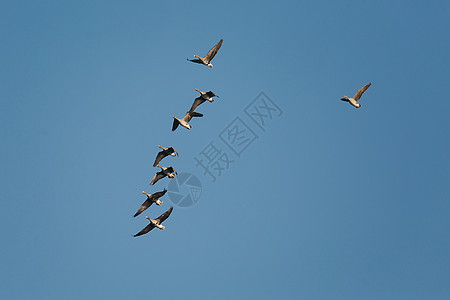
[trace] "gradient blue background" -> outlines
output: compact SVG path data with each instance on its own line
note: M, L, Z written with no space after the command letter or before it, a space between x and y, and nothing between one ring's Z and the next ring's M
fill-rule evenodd
M1 199L0 206L0 299L418 299L450 299L450 236L449 137L450 3L446 1L299 1L248 2L172 1L164 5L156 1L1 1L0 12L0 158ZM202 176L192 160L262 90L285 111L237 161L214 184ZM138 238L131 237L148 223L144 216L156 217L171 205L166 196L162 207L153 207L133 220L132 216L145 198L140 191L154 192L165 187L167 179L151 188L148 184L157 169L151 167L159 145L173 145L182 156L165 161L180 172L198 172L203 184L203 195L195 207L175 208L163 231L157 230ZM197 95L194 88L214 91L221 96L214 104L204 103L198 110L206 116L192 121L193 129L171 132L172 115L182 116ZM187 62L185 58L204 53L221 38L225 40L212 69ZM339 100L344 95L351 96L367 82L373 82L357 109Z

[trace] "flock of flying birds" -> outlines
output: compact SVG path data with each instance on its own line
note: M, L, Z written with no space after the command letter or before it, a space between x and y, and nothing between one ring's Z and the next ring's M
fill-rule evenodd
M184 117L180 119L174 116L173 117L173 122L172 131L175 131L179 125L190 130L192 127L189 123L193 117L202 117L203 114L196 112L197 107L206 101L214 102L213 97L219 97L211 91L207 92L203 92L198 89L195 90L200 93L200 96L195 99L191 107ZM173 167L164 167L159 165L162 159L168 156L179 156L175 149L172 147L163 147L159 145L158 147L162 149L157 155L154 162L153 167L158 167L162 170L156 173L150 183L152 186L157 182L165 177L172 179L178 174ZM155 219L152 219L146 216L150 223L134 236L135 237L145 234L149 232L156 227L162 230L166 227L162 223L169 217L173 210L171 206L167 211ZM159 199L164 196L167 191L166 189L153 194L149 194L144 191L141 192L146 195L147 198L135 214L134 217L139 215L153 204L160 205L164 203ZM223 42L222 38L203 58L195 54L196 59L189 60L193 62L205 65L211 68L213 67L211 61L217 53Z
M189 123L193 117L201 117L204 115L195 111L204 101L214 102L213 97L220 97L211 91L207 92L203 92L198 89L194 89L201 94L195 100L191 107L184 117L182 119L173 116L173 120L172 131L175 131L178 127L180 125L190 130L193 127ZM180 156L173 147L167 147L157 146L162 149L157 155L154 162L153 167L157 167L161 168L161 171L157 172L150 183L151 186L165 177L174 178L177 173L173 167L163 167L158 164L167 156ZM133 237L136 237L145 234L149 232L156 227L162 230L166 227L161 224L170 216L173 210L173 207L171 207L156 219L152 219L146 216L150 223ZM133 217L137 216L147 209L154 203L159 206L163 203L160 199L167 191L165 188L164 190L153 194L149 194L144 191L141 192L148 197L140 207ZM222 45L224 39L221 39L205 56L201 57L197 55L194 55L195 59L188 59L189 61L207 66L213 68L211 62ZM359 89L353 97L344 96L341 100L349 103L355 107L360 108L359 100L365 91L370 87L371 83L368 84Z

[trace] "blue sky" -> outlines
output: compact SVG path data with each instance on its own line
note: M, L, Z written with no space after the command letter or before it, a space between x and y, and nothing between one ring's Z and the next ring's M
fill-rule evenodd
M183 299L450 299L450 240L449 133L450 5L448 1L295 1L210 3L200 1L160 3L142 1L0 1L0 82L1 194L0 211L2 299L115 299L156 298ZM131 237L148 223L144 216L156 217L169 208L172 201L165 195L162 207L153 206L136 218L131 218L145 198L140 191L155 192L167 186L168 178L151 187L147 185L157 170L152 165L159 145L174 146L181 158L167 158L163 162L181 172L193 173L202 183L202 196L196 205L185 208L175 207L164 231L155 230L139 238ZM222 146L235 161L213 184L195 164L194 158L238 115L254 130L258 137L239 158ZM243 113L245 108L263 90L284 112L262 131ZM193 129L171 132L172 115L183 116L197 95L195 88L215 91L221 98L197 108L205 117L192 120ZM225 40L212 69L187 62L186 58L205 53L221 38ZM373 82L357 109L339 100L344 95L351 96L367 82Z

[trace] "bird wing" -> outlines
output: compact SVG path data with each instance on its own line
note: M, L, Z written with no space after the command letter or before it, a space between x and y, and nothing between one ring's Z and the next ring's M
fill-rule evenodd
M170 207L169 210L168 210L162 214L162 215L157 218L157 221L158 219L160 223L158 224L160 224L167 219L170 215L173 209L173 207Z
M150 222L150 224L149 224L139 232L133 236L135 237L145 234L152 230L152 229L156 227L155 226L154 224Z
M155 199L159 199L160 197L164 196L167 191L165 188L163 191L157 192L153 194L153 198Z
M173 118L174 119L173 122L172 131L175 131L179 125L179 121L177 119Z
M164 149L163 151L160 151L157 155L154 162L153 167L156 167L163 158L167 156L165 153Z
M191 113L190 114L191 118L194 117L203 117L203 114L197 112L193 112Z
M176 171L172 168L174 167L169 167L165 170L168 174L173 173Z
M169 147L167 151L168 151L168 155L170 155L174 153L175 153L175 156L179 156L179 154L173 147Z
M158 181L166 176L162 171L161 172L157 172L153 178L150 184L151 185L153 185Z
M150 207L153 203L153 201L151 200L153 197L153 196L152 194L152 198L150 198L148 197L146 201L143 203L135 214L134 217L138 216L140 214L145 210Z
M204 98L200 96L201 97L197 97L194 101L189 111L189 113L193 113L197 107L206 101L206 99L204 99Z
M178 152L172 147L170 147L168 148L169 154L175 153L176 156L179 156Z
M191 121L192 117L202 117L203 115L203 114L193 111L194 112L188 111L184 117L185 118L183 118L186 123L189 123Z
M357 101L358 101L366 90L370 87L371 83L368 84L363 87L359 89L353 98Z
M223 42L223 39L221 39L208 53L204 58L207 62L208 64L214 58L221 46Z
M214 96L218 97L214 92L210 91L206 93L207 96L211 98L212 97L216 97Z

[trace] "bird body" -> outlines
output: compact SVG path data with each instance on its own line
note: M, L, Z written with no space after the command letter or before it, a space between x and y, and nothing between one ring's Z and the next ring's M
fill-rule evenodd
M371 83L368 84L358 90L354 96L355 97L350 98L346 96L345 96L340 100L348 102L352 105L357 108L360 108L361 106L358 102L365 91L370 87Z
M195 55L193 56L197 58L192 60L188 59L190 61L196 63L202 64L207 66L211 68L213 68L213 66L211 63L212 59L214 58L221 46L223 42L223 39L221 39L214 47L210 49L208 53L203 57L197 56L199 55Z
M185 116L181 119L177 118L178 117L173 116L174 120L173 122L172 131L176 130L178 126L179 125L180 125L190 130L193 127L188 123L191 121L192 117L201 117L204 115L200 113L188 111Z
M162 230L166 229L165 228L162 224L170 215L172 213L173 207L170 207L169 209L156 219L152 219L147 216L146 217L149 221L150 223L144 228L141 231L134 235L134 237L136 237L145 234L149 232L156 227Z
M161 171L156 173L151 182L150 181L150 185L153 185L158 181L163 178L167 176L172 179L173 179L177 173L173 168L174 167L162 167L158 165L156 166L162 169L161 170Z
M190 113L194 112L197 107L206 101L212 102L214 102L213 96L214 97L220 97L211 91L207 92L203 92L198 89L194 89L200 93L200 96L195 99L189 111Z
M143 203L135 214L134 217L138 216L140 214L148 208L154 203L159 206L160 205L163 203L159 198L163 196L164 196L167 191L165 188L163 191L152 194L149 194L144 191L141 192L146 195L147 195L147 198L145 202Z
M162 149L164 149L158 153L156 157L154 162L153 167L155 167L159 164L162 159L169 155L174 156L174 157L178 155L177 151L172 147L163 147L159 145L158 147Z

